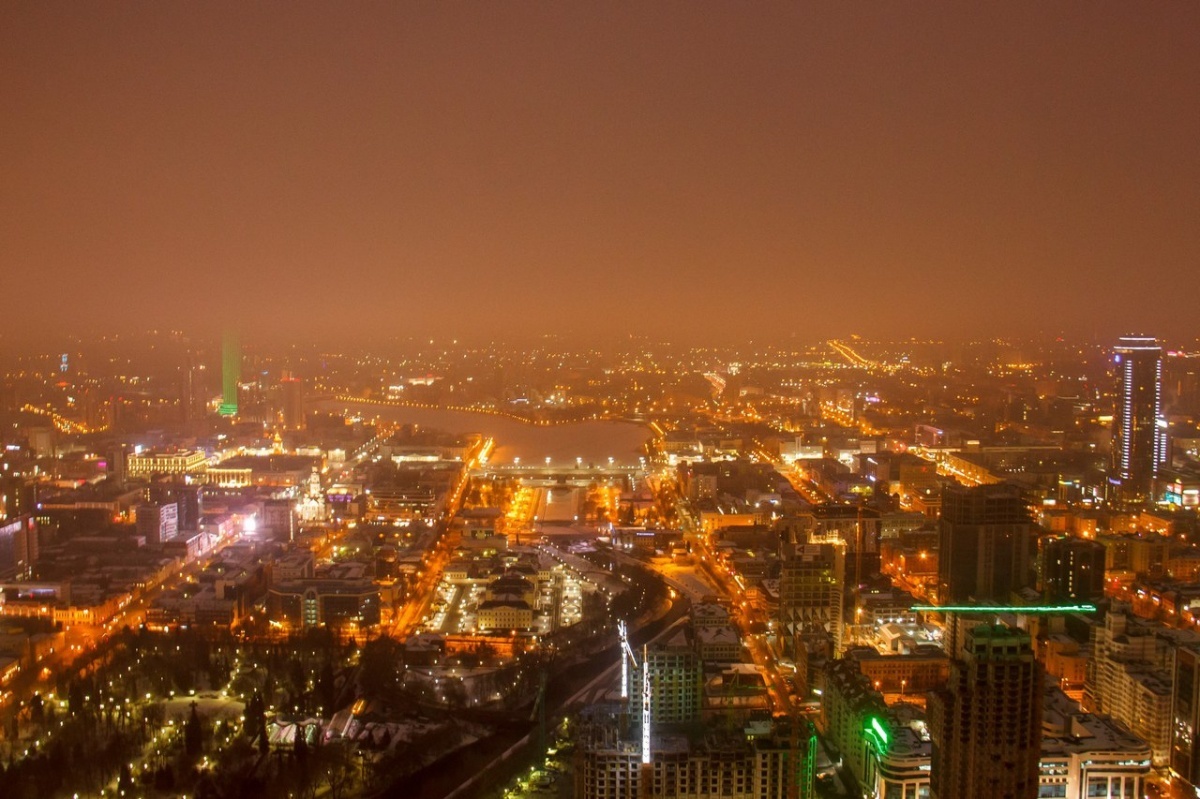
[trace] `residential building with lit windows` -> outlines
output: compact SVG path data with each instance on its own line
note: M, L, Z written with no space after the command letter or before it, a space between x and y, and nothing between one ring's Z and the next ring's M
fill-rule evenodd
M38 558L39 548L38 526L36 520L30 515L20 515L0 522L0 578L6 578L27 575Z
M1176 652L1180 647L1197 643L1200 637L1191 631L1169 629L1128 615L1128 607L1115 607L1106 615L1103 625L1092 626L1091 657L1088 661L1083 703L1086 709L1112 716L1149 744L1155 767L1167 766L1171 744L1172 718L1172 670L1176 661Z
M681 627L667 639L650 645L638 654L638 666L630 669L628 690L631 717L642 719L643 671L647 669L652 693L651 716L653 724L687 723L699 718L703 702L704 677L703 664L696 649Z
M809 640L824 639L829 641L832 655L839 653L842 647L845 567L845 553L841 546L833 544L785 544L783 548L779 588L779 616L785 653L796 655Z
M267 599L268 618L280 624L285 624L297 629L321 626L340 627L353 625L361 627L378 625L380 621L380 605L379 588L369 579L352 580L313 578L271 586Z
M1043 599L1049 603L1059 603L1092 602L1104 597L1106 549L1103 544L1094 540L1068 536L1054 537L1042 540L1041 565L1040 571Z
M207 462L205 454L198 450L185 451L148 452L129 455L127 462L127 473L130 479L145 479L157 475L184 475L204 473Z
M813 754L811 732L793 739L788 730L774 728L734 730L709 728L691 735L673 732L653 736L649 762L644 763L639 743L622 736L621 707L596 706L586 709L578 718L574 795L578 799L640 799L649 795L677 799L783 799L796 795L791 786L811 778L811 771L803 767L805 760L811 761Z
M838 659L827 665L821 705L823 732L842 754L846 766L860 781L864 780L867 770L868 747L864 729L869 719L882 716L887 708L882 695L875 689L870 679L861 672L856 661L848 659Z
M138 535L143 537L148 545L157 545L175 539L179 533L178 504L174 502L154 502L140 505L137 509L136 524Z
M1048 683L1043 696L1043 732L1039 765L1039 796L1048 799L1089 799L1094 796L1112 799L1140 799L1145 796L1144 785L1151 772L1151 749L1145 741L1108 717L1082 712L1076 702L1054 685Z
M1200 744L1196 741L1200 733L1200 645L1179 647L1175 656L1172 705L1171 741L1169 761L1172 776L1186 781L1193 786L1200 786Z

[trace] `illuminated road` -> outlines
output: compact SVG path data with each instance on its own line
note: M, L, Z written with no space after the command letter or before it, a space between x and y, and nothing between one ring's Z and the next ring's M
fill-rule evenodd
M450 559L451 551L446 533L449 523L460 503L472 471L494 448L494 439L488 438L480 442L479 446L464 464L457 482L447 494L436 523L439 529L438 544L420 574L419 580L405 605L390 627L389 634L393 637L402 640L415 632L429 612L436 595L441 576Z
M826 343L840 355L847 360L850 365L871 368L875 366L876 364L862 356L847 345L837 340L831 340Z

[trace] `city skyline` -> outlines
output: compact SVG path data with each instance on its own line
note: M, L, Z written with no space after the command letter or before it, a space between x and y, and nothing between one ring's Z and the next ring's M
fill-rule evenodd
M1200 204L1195 75L1200 69L1200 12L1194 6L1050 5L1029 3L996 8L859 9L831 4L752 11L716 5L702 14L672 3L599 11L582 4L493 8L196 5L115 8L13 3L0 10L0 99L10 111L0 133L0 208L6 221L0 247L10 293L26 298L52 287L53 301L20 303L6 314L0 333L194 326L287 336L308 333L315 318L346 318L366 336L590 334L597 328L675 338L878 336L894 330L929 337L1050 334L1110 336L1145 329L1167 338L1188 335L1185 286L1195 270Z
M381 799L1196 799L1200 790L1200 341L1193 308L1200 224L1200 4L1014 1L996 5L683 2L595 3L13 2L0 6L0 266L7 303L0 319L0 799Z
M110 790L151 799L203 794L209 781L282 799L299 790L368 797L383 791L502 799L622 799L629 796L840 799L997 792L1013 799L1190 796L1197 715L1191 654L1199 651L1200 353L1163 348L1158 338L992 340L967 343L849 338L783 346L678 347L636 338L617 348L569 347L558 337L531 348L432 341L393 354L345 345L268 344L228 329L220 338L173 332L103 338L61 350L42 343L0 363L0 680L3 779L63 797ZM454 733L461 713L485 709L475 744ZM1124 468L1153 478L1125 492Z

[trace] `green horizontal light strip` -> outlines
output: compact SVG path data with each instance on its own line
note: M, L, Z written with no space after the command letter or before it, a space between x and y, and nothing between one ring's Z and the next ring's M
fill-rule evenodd
M925 612L975 614L983 615L1000 613L1029 614L1072 613L1093 613L1097 611L1097 607L1093 604L1073 604L1075 605L997 606L946 606L924 605L914 606L909 609L913 612Z

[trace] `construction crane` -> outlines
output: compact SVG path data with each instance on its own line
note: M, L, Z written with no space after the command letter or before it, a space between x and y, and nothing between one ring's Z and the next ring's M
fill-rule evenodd
M650 671L647 656L647 647L643 644L642 691L642 700L641 759L644 766L651 763L651 701L652 695L651 688Z
M650 740L651 730L652 691L648 664L642 671L641 687L642 695L641 758L643 764L649 764L651 760L651 745ZM629 643L627 627L624 621L618 621L618 630L623 651L622 664L621 695L624 700L629 698L629 668L630 662L635 670L639 668L638 661ZM642 656L642 664L647 665L647 648L644 644Z
M629 699L629 664L632 662L635 669L637 668L637 662L633 652L628 641L628 633L626 624L622 619L618 623L618 631L623 652L622 660L621 679L621 699Z

